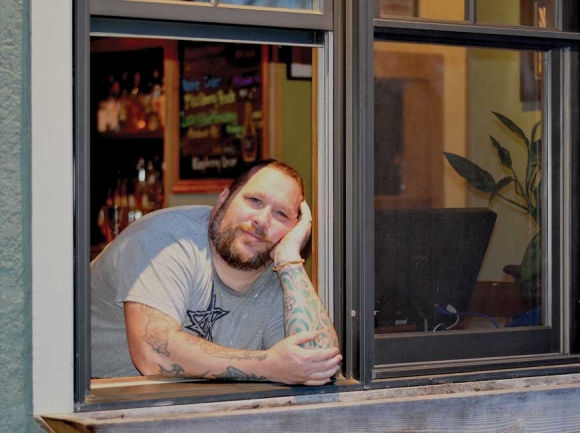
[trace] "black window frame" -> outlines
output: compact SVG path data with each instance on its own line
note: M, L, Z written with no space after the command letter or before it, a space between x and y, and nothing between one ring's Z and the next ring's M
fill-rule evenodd
M346 161L354 161L346 170L347 195L346 200L346 226L348 243L359 246L352 254L345 252L346 291L354 291L359 310L353 309L352 316L359 316L357 324L361 331L359 348L360 376L368 388L406 384L429 383L425 376L442 375L448 380L455 380L459 374L473 380L489 375L494 370L518 370L518 375L539 374L546 371L534 367L561 365L578 362L579 358L576 354L557 353L551 356L538 353L528 356L515 356L511 359L481 359L431 363L411 363L387 366L375 365L375 339L373 323L374 297L374 254L373 231L374 226L373 149L373 42L377 39L394 41L481 47L542 50L548 53L550 68L546 85L551 94L545 105L544 133L554 145L552 150L554 159L561 159L560 151L566 152L565 156L570 164L561 171L559 164L550 164L552 191L555 201L550 218L555 236L551 240L553 266L557 271L551 284L558 288L561 280L570 284L570 293L566 295L569 321L562 324L564 331L559 333L558 326L551 330L554 343L560 353L560 343L570 345L570 352L577 352L578 297L577 282L578 252L573 237L571 243L567 239L567 232L575 236L572 222L577 221L578 151L574 143L578 143L578 76L575 72L578 60L579 40L575 16L565 21L566 12L577 13L577 7L570 2L560 2L560 29L572 31L551 31L513 26L496 26L416 20L377 19L377 2L371 5L358 1L352 19L361 30L350 47L350 63L367 65L366 69L353 72L353 97L346 105L359 107L353 120L352 133L346 140ZM568 214L558 214L559 205L569 203ZM560 307L562 300L556 295L552 300L556 310ZM562 245L567 249L561 257Z

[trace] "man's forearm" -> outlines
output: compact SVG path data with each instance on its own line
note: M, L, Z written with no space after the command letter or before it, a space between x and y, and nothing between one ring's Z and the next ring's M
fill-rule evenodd
M220 346L176 329L171 320L151 307L140 305L141 311L147 318L140 338L145 344L140 345L138 357L138 367L143 374L164 376L204 378L208 379L253 380L258 381L269 380L267 364L268 353L264 351L241 350Z
M309 278L302 264L290 264L282 267L278 272L283 290L284 312L284 327L286 336L294 335L304 331L315 331L319 332L317 339L307 344L307 346L318 348L338 347L338 340L333 326L324 307L315 291Z
M267 368L264 362L268 356L266 351L256 351L233 349L217 345L181 331L176 331L170 335L171 341L171 350L165 354L158 354L156 362L159 371L154 373L162 376L191 377L210 379L218 379L239 380L260 381L273 380L263 374Z

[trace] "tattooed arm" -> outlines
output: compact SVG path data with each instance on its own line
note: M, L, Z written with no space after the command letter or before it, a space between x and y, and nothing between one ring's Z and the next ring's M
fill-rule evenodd
M292 384L320 385L326 383L337 370L341 358L335 348L315 352L303 349L300 345L310 342L316 338L316 333L305 333L285 339L266 351L256 351L235 349L217 345L182 331L179 324L171 317L151 307L140 303L127 301L124 306L127 333L130 355L137 369L144 375L258 381L267 380Z
M316 339L303 345L304 347L321 348L338 347L337 335L325 309L316 293L300 259L300 251L310 235L311 227L311 214L308 206L304 200L300 206L300 218L297 224L278 244L271 254L280 279L283 291L284 309L284 327L286 336L296 335L305 331L315 331L317 335ZM295 263L285 264L289 262Z

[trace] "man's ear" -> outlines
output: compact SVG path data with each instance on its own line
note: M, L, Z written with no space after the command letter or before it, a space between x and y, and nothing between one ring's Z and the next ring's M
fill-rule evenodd
M229 188L226 187L219 195L215 206L216 209L219 209L227 199L229 196L230 192Z

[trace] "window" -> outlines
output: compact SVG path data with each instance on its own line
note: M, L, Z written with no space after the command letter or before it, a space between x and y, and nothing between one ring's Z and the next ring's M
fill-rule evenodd
M372 214L374 223L365 240L373 243L374 272L373 304L365 320L372 333L373 379L420 375L430 372L486 370L530 363L565 362L566 356L575 352L575 319L566 270L577 254L562 233L575 210L569 205L565 193L576 181L566 154L571 151L564 136L557 132L561 121L571 121L566 76L570 70L569 46L536 39L535 46L523 37L501 40L497 36L479 37L470 44L461 27L445 24L428 26L435 33L425 34L410 24L400 31L385 21L375 21L372 80L374 105L373 177L363 187L369 196L364 215ZM488 18L500 11L490 3L485 5Z
M86 83L89 95L85 123L79 121L79 129L87 134L89 147L78 146L79 167L90 152L90 169L82 175L90 175L90 195L78 190L79 209L86 209L86 226L80 214L77 248L87 258L79 261L77 286L79 291L78 319L87 325L98 318L93 310L87 310L86 276L82 269L124 228L142 215L156 209L184 204L214 204L218 195L247 163L262 158L274 157L294 166L307 182L307 198L315 215L320 214L326 220L332 219L322 185L329 185L330 171L318 165L318 154L329 154L327 115L328 105L318 102L328 100L329 81L325 79L330 57L323 33L317 30L280 31L257 27L237 28L205 24L152 22L95 17L91 19L91 38L81 53L90 63L91 81ZM256 395L268 395L288 392L273 385L247 384L243 387L230 384L217 393L212 386L200 387L200 383L179 384L154 382L154 394L146 390L153 385L144 378L90 379L91 349L84 335L79 335L78 393L80 404L90 408L113 407L120 400L132 400L133 391L125 392L129 383L143 390L139 400L152 401L173 393L183 401L205 399L242 398L252 391ZM329 273L327 253L332 247L328 231L315 225L313 231L312 253L307 263L314 284ZM331 290L321 286L320 295L330 307ZM249 134L254 136L252 150L243 147ZM219 143L211 139L213 134L220 134Z
M318 251L319 280L336 289L327 293L343 341L344 373L356 389L386 386L380 379L404 378L389 384L429 383L422 374L444 374L488 372L493 369L522 367L516 374L541 374L544 369L524 370L528 366L560 365L577 359L577 253L573 223L577 218L577 120L578 116L577 35L544 30L468 25L425 21L447 17L428 17L420 24L393 19L379 19L379 7L355 1L352 9L331 15L324 1L307 11L277 11L188 2L180 6L110 0L92 0L90 24L87 2L78 2L75 30L78 44L75 68L76 108L89 106L88 62L90 37L106 37L208 40L207 28L216 28L231 42L293 44L313 46L323 60L313 74L326 77L323 89L318 89L318 189L320 219L334 223L318 227L326 248ZM159 404L143 392L132 401L124 396L114 403L106 385L91 391L87 363L87 297L77 291L77 309L73 309L73 287L87 286L90 232L77 222L90 220L89 202L71 197L82 192L88 177L87 149L75 147L76 184L72 175L72 98L71 29L65 25L56 29L56 44L49 24L70 16L70 5L32 5L33 28L33 207L35 412L52 413ZM461 211L488 206L489 197L470 186L441 151L468 159L492 174L495 182L510 176L489 134L505 149L519 139L493 111L506 116L530 135L539 120L536 135L542 139L541 183L541 283L534 288L534 297L524 298L510 276L503 273L504 264L517 264L536 226L517 212L496 195L492 200L495 223L474 286L465 310L454 300L421 316L412 302L397 294L392 299L403 303L386 317L376 303L382 300L375 273L389 269L378 262L393 251L377 251L375 224L386 211L396 214L403 207L427 213L437 208L443 216L450 207ZM167 384L161 399L175 403L208 398L193 384ZM489 82L502 87L511 107L515 96L518 111L514 114L489 103L479 105L476 97L493 98ZM523 326L498 330L487 317L507 319L540 306L539 315L526 317ZM88 141L89 110L79 110L75 125L75 144ZM500 266L488 265L496 231L502 225L511 239L500 238ZM408 133L429 136L418 154L405 154ZM417 163L434 171L409 180L405 167ZM241 392L256 391L252 396L284 395L286 388L264 393L262 388L243 384ZM400 71L419 55L415 80ZM425 187L426 197L408 198L415 190L411 181ZM410 114L420 113L407 125L409 92L414 92ZM271 27L292 27L290 40ZM46 348L46 341L63 347L57 354ZM522 152L509 147L511 159L520 161ZM72 346L73 310L76 314L74 351ZM487 353L478 352L480 339L486 340ZM556 2L561 17L569 2ZM578 30L558 22L556 28L566 31ZM465 353L448 355L458 347L465 348ZM254 40L246 30L259 30ZM242 30L227 25L236 23L245 26ZM437 103L441 110L425 110ZM408 332L392 332L403 325ZM521 303L513 304L514 290ZM512 347L514 340L528 346ZM74 375L76 396L71 396ZM328 110L328 98L336 104ZM72 226L77 248L73 249ZM391 137L381 142L383 132ZM505 180L506 190L514 184Z

